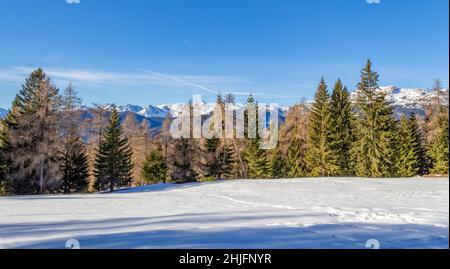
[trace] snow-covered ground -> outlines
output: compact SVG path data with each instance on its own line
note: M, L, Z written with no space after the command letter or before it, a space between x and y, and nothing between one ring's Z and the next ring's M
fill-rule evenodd
M0 198L0 248L64 248L68 239L77 239L81 248L298 248L364 248L368 239L377 239L381 248L448 248L449 238L449 179L394 179L376 180L339 178L333 179L243 180L181 185L162 184L106 194L55 196L32 196Z

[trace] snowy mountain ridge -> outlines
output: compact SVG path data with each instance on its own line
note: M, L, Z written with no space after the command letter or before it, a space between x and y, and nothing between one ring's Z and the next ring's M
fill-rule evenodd
M396 114L414 112L419 115L424 115L425 106L430 104L439 97L441 103L448 105L449 91L446 89L438 91L416 88L401 88L394 86L387 86L385 87L380 87L380 91L386 94L388 100L391 101L396 109ZM170 115L171 116L176 117L180 114L186 103L174 103L173 104L151 105L141 106L129 104L122 106L117 106L119 113L124 114L130 112L142 117L149 119L152 118L164 118ZM207 115L214 110L214 104L201 101L193 104L196 105L201 105L202 115ZM281 117L284 117L289 107L278 107ZM109 110L115 105L109 103L102 105L102 109ZM0 119L6 116L7 112L6 109L0 108ZM356 101L357 93L356 91L351 93L351 99ZM243 109L243 105L236 105L236 109ZM268 110L273 110L276 108L272 107ZM86 109L89 107L85 106L82 108Z
M424 106L431 104L435 100L439 98L442 104L448 105L448 101L449 93L448 89L444 89L439 91L416 88L400 88L390 85L392 86L380 87L379 91L384 93L389 101L395 106L401 107L405 109L424 109ZM357 96L357 92L355 90L351 95L352 100L355 100Z

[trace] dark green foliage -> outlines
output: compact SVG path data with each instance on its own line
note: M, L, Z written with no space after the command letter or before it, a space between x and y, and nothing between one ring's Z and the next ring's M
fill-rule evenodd
M174 140L174 144L173 151L171 155L171 160L172 172L171 179L177 183L191 182L197 178L197 173L194 169L194 164L195 158L193 155L194 150L191 139L185 138L182 138Z
M7 133L7 128L8 128L7 124L5 124L3 120L0 120L0 195L5 194L6 194L7 183L6 176L8 164L7 163L6 152L8 148Z
M338 172L338 168L331 146L331 124L330 103L330 99L324 79L322 78L315 95L309 118L307 146L306 160L307 166L311 176L329 176L334 175Z
M254 179L267 178L270 174L270 164L268 156L267 151L260 148L261 143L261 139L258 132L258 104L252 95L250 95L247 100L247 104L245 114L244 112L246 126L245 127L244 132L247 139L245 147L243 151L243 156L246 163L247 173L247 177ZM254 124L248 124L253 120Z
M83 192L87 191L88 186L89 182L88 177L89 177L88 166L88 160L83 143L79 137L73 136L75 137L69 137L66 139L64 149L60 153L59 159L60 165L61 170L63 175L62 179L61 190L65 193L70 193Z
M357 109L356 140L352 147L352 152L354 155L357 176L374 178L385 177L393 177L396 173L395 169L396 155L396 122L393 113L393 108L390 102L387 101L384 94L378 91L379 88L378 83L379 74L372 70L372 64L369 59L361 74L361 80L358 85L357 94Z
M96 154L94 167L95 183L94 187L98 190L108 190L113 191L115 187L129 186L132 179L132 171L133 167L132 160L132 151L129 145L128 140L123 134L123 130L120 124L119 117L117 110L113 109L108 125L104 131Z
M217 179L226 179L232 174L235 162L233 149L223 140L216 138L206 139L205 138L203 155L204 155L203 169L203 173L205 177L211 177Z
M448 110L444 113L439 113L437 121L437 134L431 142L428 153L431 158L432 162L432 168L430 172L434 174L440 174L449 175L449 117Z
M211 177L216 179L220 177L220 164L217 159L217 155L216 152L218 148L220 143L220 139L218 138L213 138L209 139L205 139L203 152L203 159L202 164L203 176L207 177Z
M166 182L167 172L166 160L162 152L162 148L158 148L150 151L147 155L142 167L141 175L143 180L153 183Z
M306 162L305 157L305 152L306 150L304 141L300 139L295 138L290 142L285 161L285 166L284 168L286 176L291 178L302 177L306 176L308 174Z
M270 170L269 168L271 178L281 178L285 176L284 172L284 159L281 151L277 148L272 150L269 154Z
M413 113L409 118L403 117L400 119L398 131L398 142L397 163L396 167L397 171L397 175L401 177L411 177L420 174L424 174L426 166L427 161L426 160L425 150L423 146L423 139L419 131L419 128L416 117Z
M346 87L343 86L339 79L335 84L332 92L330 106L330 138L329 136L333 159L336 161L337 169L334 174L336 176L348 176L352 175L353 167L351 160L351 154L350 152L351 146L354 140L352 118L352 107L349 93Z
M267 155L267 151L260 148L260 138L254 138L252 139L248 139L247 144L244 150L244 156L247 166L247 174L250 179L260 179L267 178L270 173L270 165L269 160Z

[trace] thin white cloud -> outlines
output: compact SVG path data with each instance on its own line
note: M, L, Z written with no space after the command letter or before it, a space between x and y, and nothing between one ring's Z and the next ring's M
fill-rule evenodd
M215 95L219 93L226 94L230 93L237 96L247 96L251 94L262 97L267 95L262 93L251 90L236 90L236 88L249 83L250 81L244 77L240 76L187 75L169 74L157 72L151 70L139 68L134 68L135 72L108 72L95 70L83 69L53 68L44 68L44 70L56 85L62 87L71 83L81 86L97 87L106 89L123 88L128 86L133 87L140 87L148 85L165 86L173 87L175 89L197 89L202 91L207 95ZM0 68L0 84L15 85L21 84L28 75L37 68L24 66L14 66L7 68Z
M187 79L178 76L165 74L143 69L136 69L143 72L163 79L167 79L176 82L189 86L212 93L219 93L219 91L206 87L190 81ZM191 79L194 77L190 77Z
M191 75L183 75L165 74L143 69L135 69L136 72L108 72L95 70L83 69L51 68L44 68L44 70L54 82L61 86L60 84L65 84L72 82L81 85L98 86L102 87L127 86L141 86L150 85L178 87L183 86L187 86L212 93L216 93L220 92L215 88L226 88L232 85L247 83L249 81L242 77L232 76ZM17 66L13 66L8 68L0 68L0 83L22 83L27 75L36 69L33 67ZM214 87L208 86L213 85Z

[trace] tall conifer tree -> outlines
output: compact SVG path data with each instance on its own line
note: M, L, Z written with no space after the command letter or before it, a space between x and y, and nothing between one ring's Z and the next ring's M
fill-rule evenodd
M132 171L133 167L132 160L132 151L127 139L123 134L123 130L120 124L119 114L115 108L112 111L108 126L106 128L103 132L103 136L100 142L95 159L94 171L95 179L95 188L98 190L107 190L114 191L115 187L130 186L132 178Z
M307 145L306 162L311 176L330 176L336 174L338 170L338 168L331 146L331 132L330 97L327 90L327 86L324 79L322 78L315 94L314 101L310 112L309 121Z
M292 178L303 177L308 174L307 167L305 159L305 143L302 139L294 138L289 145L285 162L284 172L288 177Z
M435 128L437 128L437 133L431 142L429 148L428 153L431 158L432 162L432 168L430 172L434 174L440 174L449 175L449 120L448 107L446 111L442 111L438 117Z
M285 173L284 166L284 159L281 150L277 147L271 151L269 155L270 169L269 168L271 178L281 178L285 176L284 171Z
M426 166L425 150L423 146L423 140L421 135L419 131L419 128L416 117L413 113L408 119L404 116L400 119L398 131L398 141L397 168L397 175L403 177L411 177L419 174L423 174Z
M62 180L61 189L64 193L68 193L83 192L87 191L89 184L89 170L88 159L85 150L84 145L79 136L70 136L65 139L64 144L64 149L60 152L59 161L62 173Z
M174 144L170 155L171 165L171 177L176 183L180 183L189 182L195 181L198 175L195 169L195 160L192 154L194 151L193 145L189 138L181 138L173 140Z
M337 167L336 176L347 176L352 175L353 166L351 161L350 154L351 145L354 139L353 137L352 110L351 102L349 93L346 87L344 87L340 79L335 84L332 92L330 106L330 144Z
M141 174L144 181L155 183L162 182L166 181L167 174L167 170L166 161L162 151L162 147L158 147L158 148L150 151L147 155L145 160L143 164Z
M267 178L269 174L270 170L270 163L267 155L267 151L260 148L261 140L258 130L258 104L252 95L250 95L247 100L247 104L245 114L245 125L244 132L247 138L246 145L243 152L244 158L246 163L247 171L247 176L252 179ZM249 123L253 121L253 124L249 124Z
M386 100L384 93L380 92L378 83L379 77L378 73L372 70L372 64L369 59L366 65L361 72L361 80L358 85L357 94L357 116L356 139L352 147L352 151L356 164L356 175L362 177L370 177L374 178L383 177L391 177L395 175L396 143L396 122L393 113L393 108L390 102Z
M0 119L0 195L7 193L7 188L6 190L7 185L6 174L8 165L7 163L6 152L8 147L7 134L7 126L2 119L1 121Z

